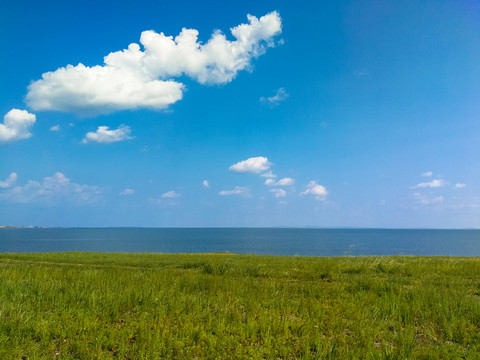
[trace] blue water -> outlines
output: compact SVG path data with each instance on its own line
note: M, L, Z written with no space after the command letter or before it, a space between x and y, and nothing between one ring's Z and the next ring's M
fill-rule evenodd
M270 228L56 228L54 229L0 229L0 252L54 252L77 251L102 252L141 252L170 253L227 252L245 254L296 255L305 256L409 255L480 256L480 230L413 230L357 229L302 229Z

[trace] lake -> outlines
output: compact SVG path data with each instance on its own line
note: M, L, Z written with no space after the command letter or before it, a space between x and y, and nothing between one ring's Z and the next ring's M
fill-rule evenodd
M346 229L274 228L57 228L39 229L23 228L19 229L0 229L0 253L25 252L64 252L68 251L111 252L192 253L209 252L227 252L245 254L295 255L302 256L354 256L377 255L435 255L458 256L480 256L480 230L468 230Z

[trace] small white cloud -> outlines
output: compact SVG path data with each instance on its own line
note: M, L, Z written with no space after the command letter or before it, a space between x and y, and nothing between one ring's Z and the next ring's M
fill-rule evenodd
M425 172L420 175L423 177L429 177L433 176L433 172L429 171L427 172Z
M131 130L129 126L121 125L118 129L114 130L109 130L109 126L99 126L96 132L88 132L82 142L83 143L95 142L98 143L107 143L105 144L126 140L134 138L130 136Z
M276 182L276 185L281 186L290 186L294 184L295 182L296 181L292 178L286 177L281 179Z
M480 203L477 198L472 198L473 202L461 203L454 205L450 206L451 209L479 209L480 207Z
M449 183L442 179L435 179L429 182L421 183L411 187L412 189L415 188L434 188L443 187L447 185Z
M9 143L24 139L27 139L31 137L30 129L36 121L36 116L26 110L12 109L4 116L4 123L0 125L0 145Z
M454 189L461 189L466 187L466 184L462 183L457 183L456 185L455 183Z
M260 102L271 106L276 106L281 102L286 100L289 96L289 95L283 87L281 88L280 88L276 91L275 95L268 97L260 97Z
M268 178L272 178L272 179L277 177L277 175L275 175L270 169L269 171L260 175L262 177Z
M271 189L270 192L272 192L276 198L278 198L285 197L286 195L286 191L282 189Z
M271 186L275 185L275 180L271 178L267 178L264 183L266 184L264 185Z
M179 194L174 191L170 191L162 195L161 197L157 198L149 198L148 200L151 204L162 207L168 207L175 206L179 205L179 203L176 199L182 195L180 194Z
M424 194L422 194L417 192L412 195L412 196L415 202L420 203L418 204L425 205L438 204L443 202L445 197L441 196L429 197Z
M364 76L368 76L369 74L369 72L367 70L363 69L359 70L356 70L354 71L354 75L360 77Z
M313 180L307 184L306 189L305 191L301 193L302 196L309 195L309 194L315 196L316 201L317 200L325 200L325 199L328 194L328 193L325 187L321 185L317 184L317 182Z
M17 174L14 172L10 174L5 181L0 181L0 188L4 189L9 188L16 182L17 178Z
M29 84L26 102L33 110L48 110L74 112L85 115L104 114L119 110L145 108L161 110L182 99L185 86L181 83L171 79L185 75L194 79L200 83L218 84L227 83L233 80L239 71L251 69L251 60L265 53L267 48L275 46L274 37L282 32L282 23L279 13L274 11L259 18L248 14L248 23L239 25L230 29L235 40L229 41L223 33L217 30L206 43L198 42L199 31L192 29L183 28L179 35L175 37L149 30L141 32L140 43L143 47L136 43L130 44L127 49L111 53L104 57L104 64L90 67L80 63L76 66L68 65L51 72L44 73L41 79Z
M283 178L277 181L274 180L270 178L267 178L265 181L265 185L272 186L289 186L294 185L295 181L293 178L292 178L286 177L288 178Z
M211 187L210 186L208 180L203 180L202 185L207 188Z
M258 156L260 157L253 157L243 161L237 163L229 167L229 170L234 172L247 173L247 172L252 173L259 173L268 170L273 164L268 161L267 157Z
M57 132L60 130L60 126L58 125L57 125L50 127L51 132L52 131Z
M164 199L171 199L176 198L181 196L182 195L178 193L173 190L162 194L161 198Z
M223 196L236 195L238 195L244 197L250 197L250 192L249 188L245 187L236 186L233 190L227 190L221 191L220 190L219 195Z
M33 180L28 181L24 186L15 186L10 188L5 192L0 194L0 198L5 199L11 202L20 203L33 203L33 202L54 204L61 203L70 203L78 205L82 205L98 201L102 195L101 189L96 186L84 185L71 182L64 174L58 172L50 177L45 177L41 183Z
M441 203L444 201L444 197L442 196L435 196L437 197L433 197L430 201L430 203L434 204Z
M125 189L121 192L118 194L124 196L132 195L136 192L132 189L126 188L128 189Z

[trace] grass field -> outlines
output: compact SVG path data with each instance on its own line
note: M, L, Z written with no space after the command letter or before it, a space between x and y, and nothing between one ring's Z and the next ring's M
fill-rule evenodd
M252 256L225 254L133 254L58 253L54 254L0 254L0 359L193 359L295 359L480 359L480 260L475 258L417 257L363 257L331 258Z

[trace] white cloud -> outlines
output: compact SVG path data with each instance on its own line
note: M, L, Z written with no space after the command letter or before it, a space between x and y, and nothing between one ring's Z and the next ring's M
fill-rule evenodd
M29 85L26 101L29 106L36 110L48 110L80 113L78 114L91 116L99 114L107 114L114 111L141 108L148 108L156 110L164 109L182 98L184 85L171 80L163 81L152 79L136 71L124 68L118 68L109 65L90 67L79 64L75 66L70 65L52 72L44 73L41 80L37 80ZM139 47L135 43L136 47L130 44L129 50L125 50L125 54Z
M118 194L124 196L132 195L136 192L132 189L126 188L128 189L125 189L121 192Z
M281 19L278 13L274 11L259 18L248 15L248 24L242 24L230 29L235 40L229 41L223 33L215 31L207 43L198 42L198 30L183 28L179 35L174 38L151 30L142 32L140 39L143 49L136 43L130 44L127 49L111 53L104 58L104 64L91 67L80 64L76 66L68 65L51 72L44 73L41 79L29 84L26 102L32 109L74 112L86 115L93 115L127 109L148 108L157 110L165 108L181 99L183 95L184 85L171 79L185 74L201 83L219 84L231 82L239 71L251 69L251 60L263 54L267 48L275 45L273 38L281 32Z
M275 180L271 178L267 178L264 183L266 184L264 185L270 186L274 186L275 184Z
M290 186L294 184L295 182L296 181L292 178L286 177L288 178L283 178L276 182L276 185L281 186Z
M310 195L308 194L315 196L316 201L317 200L325 200L326 197L328 193L325 187L321 185L317 184L317 182L313 180L307 184L306 189L305 191L300 194L303 195Z
M179 200L178 202L177 198L181 197L181 194L173 190L172 190L163 194L158 198L149 198L148 201L152 204L162 207L168 207L175 206L179 205Z
M413 197L414 201L422 205L426 205L437 204L441 203L444 201L444 197L442 196L429 197L424 194L422 194L417 192L415 193L414 193L412 197Z
M248 172L253 173L259 173L268 170L273 164L268 161L267 157L258 156L260 157L253 157L243 161L237 163L229 167L229 171L244 173Z
M57 132L60 130L60 126L58 125L57 125L50 127L51 132L52 131Z
M208 180L203 180L202 185L207 188L211 187L210 186Z
M356 76L360 77L364 76L368 76L370 74L367 70L363 69L359 70L356 70L352 73Z
M442 179L435 179L429 182L421 183L411 187L412 189L415 188L434 188L443 187L447 185L449 183Z
M24 139L29 139L32 135L29 130L32 127L36 120L36 116L26 110L12 109L4 116L4 123L0 125L0 145Z
M292 178L286 177L288 178L283 178L277 181L275 181L271 178L267 178L265 181L265 185L272 186L290 186L294 184L295 182L296 181Z
M161 198L164 199L171 199L176 198L181 196L182 195L178 193L173 190L162 194Z
M462 203L454 205L452 205L448 208L455 209L480 209L480 202L478 201L479 200L474 198L473 201L474 202Z
M28 181L25 185L12 187L5 192L0 194L0 198L5 199L11 202L22 203L40 202L57 204L60 203L70 203L80 205L91 203L100 199L102 192L97 186L83 185L71 182L64 174L57 172L51 177L45 177L41 183L33 180Z
M0 181L0 189L5 189L10 187L16 182L17 178L17 174L14 172L10 174L5 181Z
M114 130L109 130L109 126L99 126L96 132L88 132L85 137L82 141L82 143L94 142L99 143L111 143L126 140L134 138L130 136L131 130L129 126L121 125L118 129Z
M433 172L429 171L427 172L425 172L420 175L423 177L429 177L433 176Z
M286 195L286 191L282 189L271 189L270 192L272 192L276 198L285 197Z
M219 195L223 196L236 195L238 195L244 197L250 197L250 192L249 188L245 187L236 186L233 190L227 190L221 191L220 190Z
M260 102L267 104L271 106L276 106L281 102L286 100L289 96L289 95L283 87L281 88L280 88L276 91L275 95L268 97L260 97Z
M260 175L261 177L270 178L272 179L277 177L277 175L275 175L270 169L269 171Z
M457 183L456 185L455 183L454 189L461 189L466 187L466 184L462 183Z

